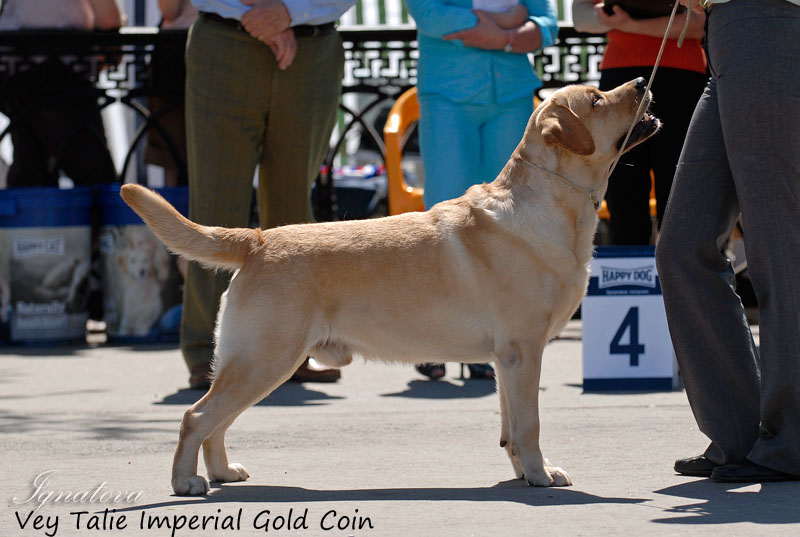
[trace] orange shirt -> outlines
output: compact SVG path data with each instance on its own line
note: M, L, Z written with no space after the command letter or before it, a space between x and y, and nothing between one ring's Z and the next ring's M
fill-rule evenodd
M612 30L607 33L608 42L600 68L605 69L625 67L643 67L652 66L656 59L662 42L662 38L641 35L624 32L617 30ZM660 63L661 67L674 68L706 73L706 57L699 39L685 39L682 48L677 48L677 39L670 39L667 43Z

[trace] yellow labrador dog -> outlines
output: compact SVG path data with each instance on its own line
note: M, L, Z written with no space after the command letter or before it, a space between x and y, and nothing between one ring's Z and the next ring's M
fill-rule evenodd
M506 449L516 475L537 486L571 486L571 479L563 469L549 465L539 448L538 386L544 345L567 323L585 293L597 219L595 203L605 195L607 169L617 153L643 99L650 102L642 78L605 93L585 86L570 86L557 91L534 111L522 140L495 181L471 187L462 197L438 204L429 210L370 220L286 226L268 230L204 227L185 219L157 194L138 185L124 185L121 195L171 251L213 268L236 271L221 302L216 329L215 379L208 393L185 412L174 458L171 483L176 494L206 494L209 481L196 474L201 444L210 481L227 482L245 480L250 476L241 465L228 462L223 436L238 415L284 383L309 354L326 365L341 367L351 362L353 356L414 363L449 361L496 363L502 417L500 445ZM661 123L646 112L633 131L628 148L656 133Z

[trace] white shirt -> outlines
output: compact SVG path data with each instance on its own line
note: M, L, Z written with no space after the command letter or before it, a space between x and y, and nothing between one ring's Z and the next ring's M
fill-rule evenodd
M291 17L291 26L306 24L317 25L335 21L354 4L356 0L282 0ZM240 19L243 14L252 8L243 4L238 0L192 0L192 4L200 11L211 12L227 18Z
M507 11L511 8L519 3L518 0L473 0L473 9L476 9L491 12L496 12L498 13Z

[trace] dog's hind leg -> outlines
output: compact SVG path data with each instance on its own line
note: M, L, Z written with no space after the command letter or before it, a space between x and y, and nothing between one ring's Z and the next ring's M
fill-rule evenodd
M242 480L250 476L241 465L228 463L224 443L224 433L236 417L288 379L302 360L301 355L293 359L277 359L271 362L263 359L248 360L249 369L242 368L237 359L228 359L225 366L218 373L207 394L186 411L181 426L180 436L173 463L172 484L175 493L181 495L204 495L209 489L208 481L197 474L198 455L201 444L204 448L204 454L210 477L222 481Z
M229 463L224 442L225 432L242 412L237 412L232 416L218 426L202 444L204 458L208 474L209 481L222 483L227 482L243 481L249 477L249 473L241 464L235 463Z
M272 391L277 385L262 384L259 379L254 386L248 386L248 381L238 378L240 375L249 376L247 371L229 366L228 371L235 369L236 373L226 374L224 370L218 372L212 386L217 385L218 389L229 393L225 395L236 399L236 403L232 404L228 409L234 409L211 433L202 443L203 453L209 481L214 482L231 482L247 480L249 473L241 464L228 462L224 438L228 429L239 415L262 398L264 394ZM267 379L263 380L267 383L272 383ZM243 397L237 397L240 393Z
M500 389L504 396L508 416L507 423L509 437L506 446L516 473L519 466L529 484L539 486L567 486L572 484L571 479L561 468L551 467L541 453L539 442L540 424L538 403L543 345L536 343L519 343L513 342L505 345L496 351L498 358ZM511 347L517 348L512 353Z

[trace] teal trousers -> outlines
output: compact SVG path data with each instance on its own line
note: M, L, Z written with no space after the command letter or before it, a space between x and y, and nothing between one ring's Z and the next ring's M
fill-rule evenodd
M503 168L520 141L533 110L533 94L508 103L498 103L476 104L468 102L458 103L436 94L420 94L419 98L420 110L419 135L424 171L424 207L429 208L439 202L461 196L472 185L493 181Z

